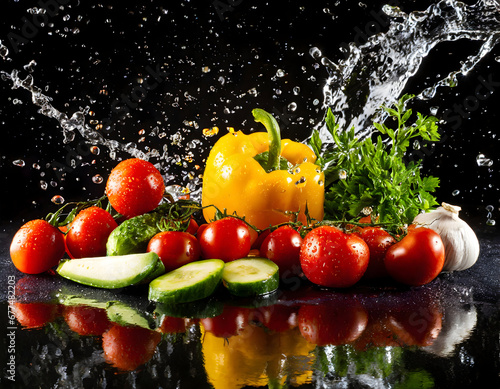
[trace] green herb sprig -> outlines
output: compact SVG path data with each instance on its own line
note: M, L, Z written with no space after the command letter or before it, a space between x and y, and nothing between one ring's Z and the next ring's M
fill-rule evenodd
M381 224L393 225L395 229L411 223L418 212L430 210L438 204L432 193L439 185L439 179L431 176L422 177L420 173L423 161L407 161L406 154L411 139L418 138L430 142L438 141L440 137L437 125L437 118L432 116L426 117L418 113L414 123L410 125L409 120L413 110L405 108L406 103L413 95L405 95L391 107L382 107L396 124L395 129L389 127L383 123L372 123L378 132L362 140L356 138L354 128L342 132L332 112L328 109L326 119L326 126L333 139L333 144L325 148L317 130L314 131L309 143L319 157L317 162L324 168L326 189L325 196L325 219L349 221L355 221L369 214L376 217Z

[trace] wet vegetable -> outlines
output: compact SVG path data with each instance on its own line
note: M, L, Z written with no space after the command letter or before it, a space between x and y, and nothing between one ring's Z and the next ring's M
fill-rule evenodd
M443 268L444 271L458 271L467 269L475 264L479 256L480 248L478 238L470 226L463 220L459 216L460 207L452 205L442 202L442 206L431 212L419 214L414 220L414 224L430 228L437 232L440 236L445 246L445 262Z
M240 131L227 134L218 140L209 154L204 173L202 197L203 206L213 205L221 210L225 209L229 215L235 212L249 223L261 229L292 220L297 216L304 224L307 220L305 212L307 208L309 216L317 220L323 220L324 176L319 167L314 164L316 157L314 153L307 145L281 138L279 127L275 119L268 113L260 109L254 109L253 113L256 121L264 124L268 132L258 132L247 135ZM203 212L207 221L213 220L215 212L214 207L206 207Z

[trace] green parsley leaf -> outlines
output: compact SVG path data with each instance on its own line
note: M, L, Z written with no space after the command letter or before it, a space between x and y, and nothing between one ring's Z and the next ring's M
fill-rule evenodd
M432 116L426 117L417 112L415 122L411 125L412 110L405 108L407 102L415 96L405 95L391 107L381 107L388 113L388 122L396 123L395 128L391 128L384 123L372 123L376 131L371 137L361 140L356 137L354 128L342 132L332 112L329 108L325 119L327 129L333 140L333 144L325 149L317 130L312 133L310 145L319 157L317 163L324 169L326 189L325 198L325 219L348 222L355 221L368 214L376 215L380 223L394 226L394 230L412 222L415 216L423 210L428 211L438 204L432 193L439 185L439 179L434 177L421 177L421 161L405 162L405 155L412 139L419 138L429 143L440 140L436 118Z

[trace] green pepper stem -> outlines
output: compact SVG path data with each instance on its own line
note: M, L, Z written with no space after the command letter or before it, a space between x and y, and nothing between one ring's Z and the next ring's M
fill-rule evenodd
M252 110L252 113L256 122L262 123L265 127L268 133L269 145L269 149L267 165L267 170L268 172L281 169L280 168L281 140L280 129L278 124L275 118L271 114L261 109L257 108Z

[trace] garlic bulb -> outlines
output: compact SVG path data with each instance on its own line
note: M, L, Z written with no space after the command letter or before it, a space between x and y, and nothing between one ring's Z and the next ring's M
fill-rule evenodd
M451 205L443 202L442 206L430 212L417 215L413 222L418 226L427 227L432 229L440 235L445 247L445 261L443 271L458 271L467 269L476 263L479 255L479 242L473 230L466 222L459 218L460 207Z

